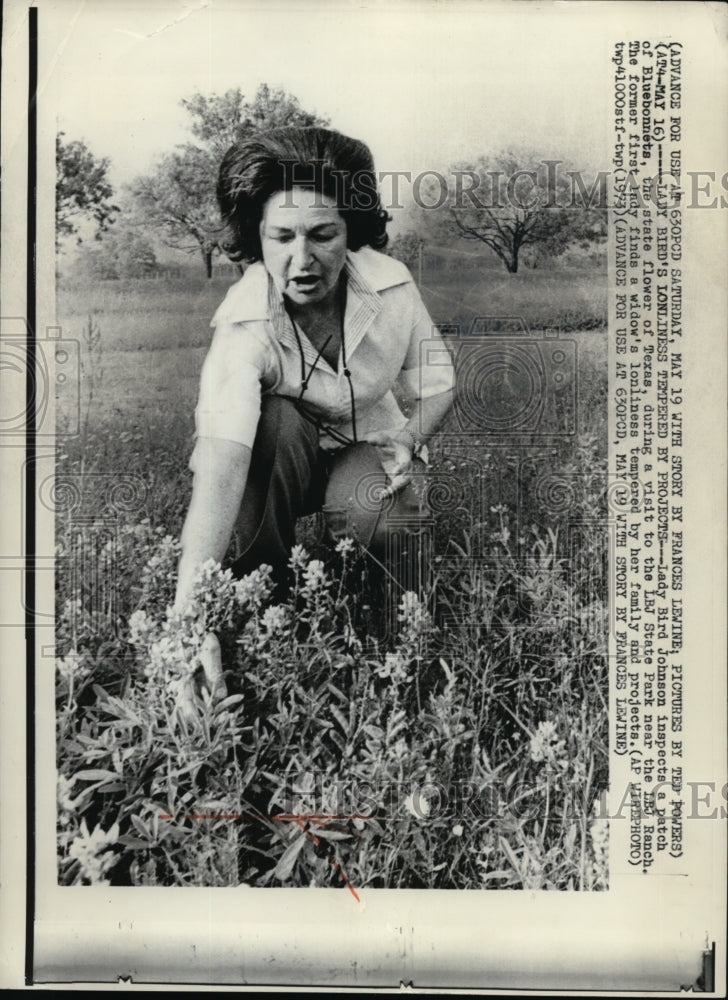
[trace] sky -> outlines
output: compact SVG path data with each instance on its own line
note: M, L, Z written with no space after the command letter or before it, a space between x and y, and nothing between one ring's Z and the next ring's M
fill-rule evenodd
M356 3L346 0L282 2L136 2L51 0L40 9L41 102L68 139L83 138L96 156L110 157L110 181L117 187L148 169L161 154L190 137L181 99L199 91L208 95L239 87L251 98L262 81L294 94L304 108L329 117L333 127L364 140L372 150L378 170L444 170L450 164L507 147L532 148L540 155L564 159L583 169L605 169L611 36L619 37L619 24L611 32L600 3L478 2Z

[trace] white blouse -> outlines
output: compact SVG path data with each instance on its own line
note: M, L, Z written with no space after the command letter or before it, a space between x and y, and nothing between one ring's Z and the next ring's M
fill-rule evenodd
M341 353L336 371L318 353L299 327L298 341L281 296L261 261L256 263L232 286L213 317L214 337L202 369L199 399L195 414L197 436L235 441L252 448L259 418L261 394L270 393L299 399L302 383L302 361L308 384L302 401L307 411L348 438L352 437L351 395ZM404 398L415 400L445 392L453 387L453 367L450 355L426 309L407 266L366 246L357 252L348 252L345 267L347 292L343 331L346 359L354 394L357 438L375 431L396 432L407 422L392 393L396 387ZM334 449L342 445L321 429L320 447Z

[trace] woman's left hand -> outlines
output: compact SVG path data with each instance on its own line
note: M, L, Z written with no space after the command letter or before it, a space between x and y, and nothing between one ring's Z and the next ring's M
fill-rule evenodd
M383 453L383 464L389 478L389 482L382 493L382 499L392 496L411 481L414 469L412 451L408 445L384 432L374 432L364 437L363 440L378 447Z

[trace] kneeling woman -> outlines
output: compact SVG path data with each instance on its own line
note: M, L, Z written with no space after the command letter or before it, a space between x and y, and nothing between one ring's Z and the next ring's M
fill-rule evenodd
M297 517L322 509L331 537L350 535L380 558L385 548L387 524L417 518L423 507L411 480L422 448L451 406L453 373L448 354L405 265L379 252L386 243L386 215L377 197L373 160L366 145L335 132L319 128L282 128L263 133L229 149L221 165L217 197L231 238L227 249L232 259L252 264L227 295L213 318L214 337L204 364L196 416L196 443L190 465L194 473L193 496L183 531L176 604L183 603L196 568L210 558L222 562L235 529L241 546L232 570L240 577L263 563L271 564L280 595L284 590ZM414 403L408 420L395 402L394 389ZM380 501L371 501L380 484Z

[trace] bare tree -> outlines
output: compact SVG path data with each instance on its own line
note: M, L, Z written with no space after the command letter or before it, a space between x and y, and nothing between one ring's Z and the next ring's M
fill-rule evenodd
M593 205L596 188L587 191L578 172L564 170L561 161L540 159L535 156L506 152L490 157L482 157L473 163L457 165L450 173L446 216L450 230L465 240L478 241L490 248L502 262L509 273L517 273L524 251L531 248L543 255L557 256L574 243L587 244L602 237L605 231L605 211L600 199Z

